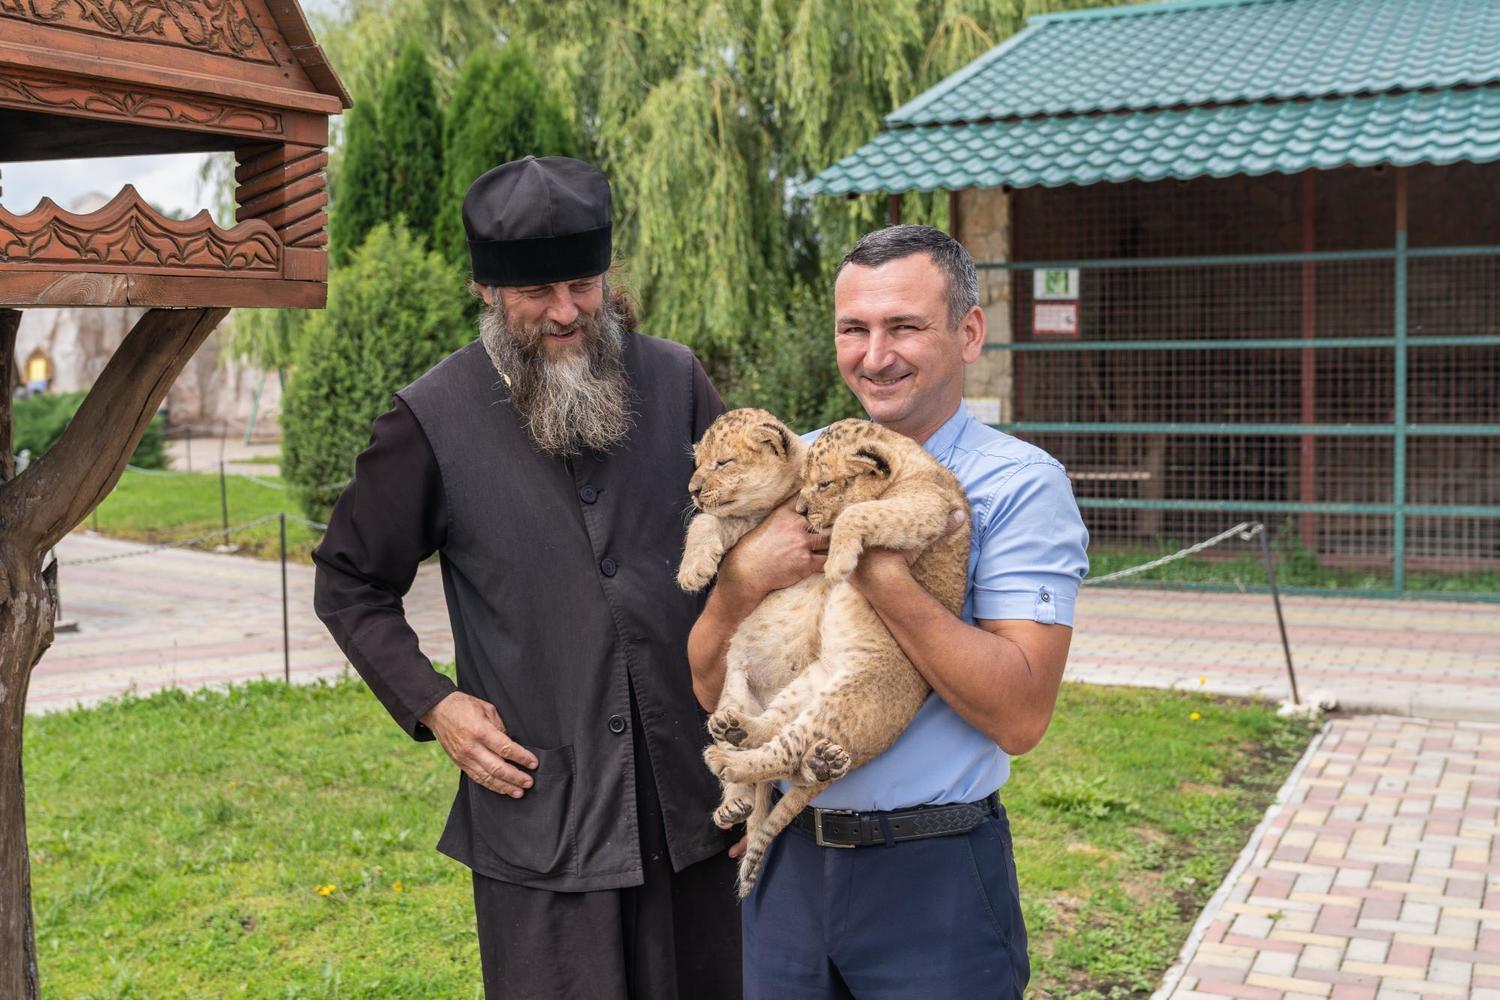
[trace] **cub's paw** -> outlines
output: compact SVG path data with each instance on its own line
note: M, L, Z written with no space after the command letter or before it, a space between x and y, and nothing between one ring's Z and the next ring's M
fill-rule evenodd
M828 738L819 739L803 757L803 775L812 783L819 783L831 781L845 774L849 769L851 761L850 754L842 747Z
M710 771L717 777L723 777L725 771L733 762L738 751L714 742L704 750L704 760Z
M714 824L721 829L727 830L744 821L750 814L753 808L753 800L746 796L733 794L727 789L725 799L713 812L712 817Z
M699 591L709 583L718 571L719 565L724 553L722 546L715 544L694 549L685 554L677 576L678 585L683 591L691 593Z
M707 729L710 735L715 741L739 747L746 741L747 733L744 721L735 709L727 707L713 713L707 721Z
M825 575L831 581L837 583L845 580L855 571L862 549L858 542L835 536L830 544L824 568Z

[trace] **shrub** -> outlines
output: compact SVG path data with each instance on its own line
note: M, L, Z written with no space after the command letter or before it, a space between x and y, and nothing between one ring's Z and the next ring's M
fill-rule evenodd
M45 454L60 438L86 396L84 390L66 393L43 393L15 402L13 410L13 452L29 451L33 459ZM129 463L149 469L166 469L169 463L165 448L165 421L160 413L151 419Z
M466 274L470 262L461 213L462 201L469 187L480 175L499 164L527 156L576 155L576 145L562 110L546 89L520 45L507 44L497 53L481 50L468 59L448 107L444 127L444 181L433 242L455 268Z
M298 362L283 404L283 475L306 516L323 521L353 469L355 456L366 446L373 420L392 406L392 394L472 338L464 313L466 295L460 278L402 225L375 226L347 266L332 273L327 309L312 318L299 345Z
M442 124L430 67L424 51L414 40L407 43L382 90L379 112L379 130L388 164L388 203L391 216L403 215L409 230L430 246L439 207L438 201L443 178Z

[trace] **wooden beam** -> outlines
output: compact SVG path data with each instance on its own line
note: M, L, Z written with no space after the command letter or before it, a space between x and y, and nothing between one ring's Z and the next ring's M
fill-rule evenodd
M4 393L0 400L0 483L7 482L15 477L13 447L13 401L15 364L15 343L21 315L19 310L0 309L0 392Z

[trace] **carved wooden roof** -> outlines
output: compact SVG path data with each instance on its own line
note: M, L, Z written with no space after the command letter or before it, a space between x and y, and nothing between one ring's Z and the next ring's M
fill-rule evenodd
M239 163L238 225L227 231L215 227L205 214L183 223L161 217L128 186L104 208L85 216L64 212L47 199L21 216L0 207L0 306L45 305L321 306L326 285L326 152L329 119L352 103L294 0L0 0L0 163L95 156L233 150Z

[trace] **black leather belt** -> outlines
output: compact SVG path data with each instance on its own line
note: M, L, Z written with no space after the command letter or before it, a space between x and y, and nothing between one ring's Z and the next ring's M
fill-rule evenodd
M882 845L925 838L969 833L987 817L999 815L998 797L993 794L975 802L916 807L902 810L865 812L808 807L796 816L791 825L813 837L819 846L845 848Z

